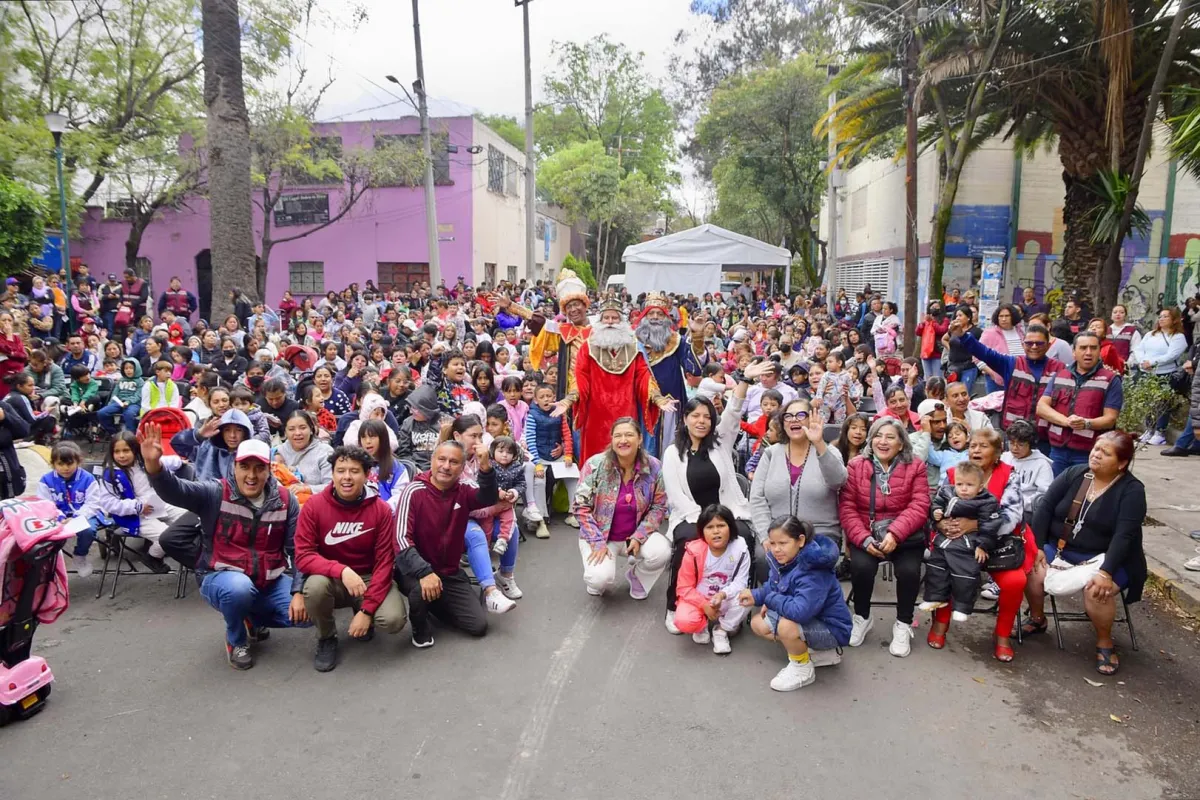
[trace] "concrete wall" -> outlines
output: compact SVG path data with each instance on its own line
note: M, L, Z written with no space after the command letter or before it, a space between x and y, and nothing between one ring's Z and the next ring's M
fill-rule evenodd
M509 267L516 267L515 279L526 278L525 225L524 200L524 154L477 120L473 121L474 141L483 148L482 152L472 157L473 205L474 230L473 234L472 273L474 286L484 281L485 263L496 263L496 280L505 280L513 274ZM505 155L505 193L499 193L489 190L488 146L498 147ZM509 193L509 188L515 188L515 193ZM515 176L515 187L510 184Z

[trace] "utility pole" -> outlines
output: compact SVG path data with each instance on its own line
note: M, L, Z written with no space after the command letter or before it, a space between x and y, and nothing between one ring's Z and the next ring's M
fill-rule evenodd
M440 267L435 192L435 182L432 155L431 134L428 116L428 108L424 75L418 4L418 0L412 0L412 11L415 46L417 81L413 84L418 100L421 132L425 164L424 187L429 258L429 282L434 292L442 281Z
M827 209L827 237L826 260L827 306L831 317L834 311L836 292L836 277L838 250L837 191L836 180L838 176L837 163L837 144L835 128L833 122L833 111L837 102L836 91L831 91L828 100L828 104L830 123L828 137L828 160ZM829 64L827 68L829 79L836 77L839 67L834 64Z
M903 76L906 113L906 202L905 257L903 309L904 351L910 355L915 351L915 329L917 313L918 276L917 183L917 149L916 76L918 55L916 33L918 14L918 1L906 3L905 16L906 52Z
M525 173L526 261L526 278L532 283L535 277L536 252L535 231L536 188L534 150L534 116L532 85L529 5L532 0L514 0L516 5L522 7L523 14L524 42L525 116L525 149L526 169Z

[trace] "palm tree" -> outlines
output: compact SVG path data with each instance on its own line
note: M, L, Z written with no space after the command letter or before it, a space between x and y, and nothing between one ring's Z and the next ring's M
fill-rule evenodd
M234 286L253 287L256 263L251 204L252 191L249 119L244 93L238 0L201 0L203 33L204 97L207 110L208 184L213 282L213 319L232 310L228 298Z

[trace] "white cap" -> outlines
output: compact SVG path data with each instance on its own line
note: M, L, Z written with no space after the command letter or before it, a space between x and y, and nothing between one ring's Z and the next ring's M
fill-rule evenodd
M918 405L917 412L918 416L922 417L930 415L936 411L941 410L945 410L946 407L944 402L933 398L927 398Z
M240 462L247 460L258 460L265 464L270 465L270 447L266 443L256 439L249 439L241 442L236 452L235 461Z

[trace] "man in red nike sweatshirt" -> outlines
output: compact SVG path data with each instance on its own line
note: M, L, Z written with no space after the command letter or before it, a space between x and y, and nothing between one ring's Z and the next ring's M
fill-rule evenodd
M362 640L371 640L376 625L391 635L403 630L406 620L406 608L403 596L391 579L394 560L393 527L394 519L390 506L366 485L373 459L359 446L341 446L331 454L332 481L325 490L309 499L301 510L295 534L296 565L306 577L303 592L306 610L319 635L313 668L324 673L336 668L338 647L334 608L352 607L356 611L349 628L349 636Z
M478 486L460 480L467 455L460 442L451 440L440 443L432 454L430 471L421 474L401 490L396 513L396 578L402 592L409 600L413 645L420 648L432 646L434 642L428 614L432 612L444 623L456 627L473 636L485 636L488 624L479 589L473 586L459 564L465 550L466 526L470 512L498 502L498 489L485 444L478 443L474 454L479 468Z

